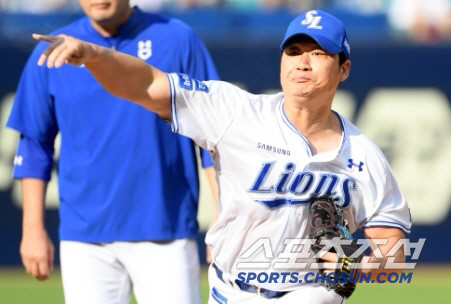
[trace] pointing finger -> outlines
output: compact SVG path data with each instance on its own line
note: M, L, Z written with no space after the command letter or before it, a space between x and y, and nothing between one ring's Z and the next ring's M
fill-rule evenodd
M32 36L35 40L48 42L51 43L55 42L58 38L59 37L47 35L44 35L33 33Z

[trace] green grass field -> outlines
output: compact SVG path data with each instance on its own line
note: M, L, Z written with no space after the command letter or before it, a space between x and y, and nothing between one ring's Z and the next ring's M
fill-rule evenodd
M451 265L442 265L444 266L424 267L416 269L413 274L411 283L375 284L361 284L347 304L355 304L362 303L366 304L381 303L387 304L391 303L402 304L419 304L430 303L439 304L451 303ZM32 278L27 276L21 268L0 268L0 304L50 304L63 303L63 294L60 276L58 270L54 273L51 279L45 282L39 282ZM207 303L208 291L208 286L206 276L206 271L203 271L202 284L203 303Z

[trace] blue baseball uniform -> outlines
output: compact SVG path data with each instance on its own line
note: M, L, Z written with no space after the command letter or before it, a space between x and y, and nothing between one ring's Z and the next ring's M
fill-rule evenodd
M61 149L58 169L60 204L60 240L90 243L105 243L121 241L156 241L195 238L198 232L197 213L199 186L195 147L191 139L171 133L171 127L156 115L126 101L118 100L104 90L84 67L66 66L58 70L40 68L35 64L47 45L40 43L32 54L25 68L18 88L15 102L7 126L22 133L17 155L23 159L15 167L14 178L35 178L49 180L52 166L53 144L56 134L61 131ZM200 79L217 79L218 75L206 48L192 30L180 21L140 11L136 6L132 15L113 37L103 37L92 26L89 17L82 18L52 34L66 34L138 57L164 71L185 73ZM202 151L203 167L212 165L208 152Z

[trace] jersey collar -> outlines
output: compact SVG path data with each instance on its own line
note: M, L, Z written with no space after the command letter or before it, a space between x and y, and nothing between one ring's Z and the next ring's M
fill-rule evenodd
M312 157L314 154L311 146L308 140L302 133L288 118L284 110L284 98L282 98L280 103L279 106L279 111L281 115L282 120L286 126L288 126L290 130L291 130L297 134L302 140L306 146L309 157Z
M337 112L332 110L335 115L339 118L342 128L342 138L339 148L335 149L325 152L318 154L314 154L313 150L310 143L306 137L302 133L288 118L284 110L284 98L282 98L279 104L279 112L282 119L283 123L289 127L289 129L296 133L304 142L306 146L309 157L313 158L317 161L329 161L336 158L343 149L345 142L347 138L346 124L344 118Z

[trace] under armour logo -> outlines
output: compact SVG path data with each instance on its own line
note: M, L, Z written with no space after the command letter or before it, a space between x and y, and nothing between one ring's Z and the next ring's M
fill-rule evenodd
M313 16L318 14L319 13L315 10L311 10L306 13L306 19L302 20L301 24L304 25L308 25L307 28L314 29L322 29L323 27L324 26L320 26L319 23L322 18L321 16Z
M144 41L139 41L138 44L138 57L144 60L146 60L151 57L152 53L152 44L151 40L148 40Z
M17 166L22 166L23 161L23 157L21 156L16 155L14 158L14 165Z
M363 168L364 164L361 160L359 164L354 163L353 160L354 159L348 159L348 163L347 167L350 169L354 168L352 167L357 167L359 171L363 171Z

